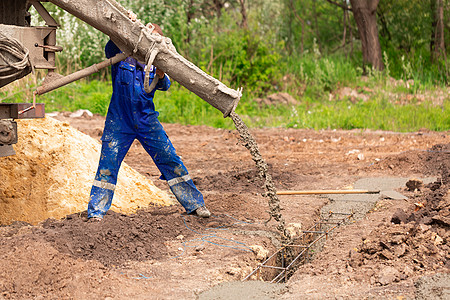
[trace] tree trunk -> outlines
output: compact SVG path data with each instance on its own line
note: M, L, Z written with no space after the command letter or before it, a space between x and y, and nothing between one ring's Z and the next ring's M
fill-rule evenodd
M319 50L320 53L322 53L322 49L320 36L319 31L318 22L316 6L316 0L314 0L312 1L313 5L313 14L314 20L315 32L317 43Z
M376 12L379 0L350 0L354 17L357 25L362 45L363 59L364 64L369 64L378 70L383 70L384 66L382 60L381 48L379 40L376 15Z
M304 32L305 24L304 20L300 17L296 10L294 5L293 0L290 0L289 3L291 9L294 15L299 22L300 22L301 26L300 45L300 53L303 54L304 50ZM290 22L290 27L292 24L292 22Z
M245 6L245 0L239 0L241 8L242 21L241 22L240 27L246 29L248 28L247 15L246 9Z
M195 11L193 7L194 5L194 1L192 0L190 0L188 6L186 13L186 21L188 26L187 27L187 33L185 41L184 40L185 44L189 44L191 38L191 34L189 28L189 24L190 24L192 19L194 16L194 11Z
M224 6L224 2L219 0L214 0L213 3L214 3L214 7L216 11L216 15L218 19L220 19L222 11L222 9Z
M431 40L430 45L433 60L435 61L441 58L446 58L445 44L444 35L444 6L443 0L431 0L431 7L433 19L432 28L433 26L433 31Z

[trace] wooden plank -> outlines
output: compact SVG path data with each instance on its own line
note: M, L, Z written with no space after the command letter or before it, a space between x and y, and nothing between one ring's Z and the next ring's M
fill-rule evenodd
M303 195L324 194L376 194L380 192L379 190L372 190L374 191L368 190L305 190L297 191L299 190L295 191L277 191L277 195Z

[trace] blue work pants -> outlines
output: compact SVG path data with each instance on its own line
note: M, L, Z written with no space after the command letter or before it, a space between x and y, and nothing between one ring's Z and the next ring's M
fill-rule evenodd
M198 208L204 205L203 196L194 184L186 168L178 155L159 121L156 119L146 130L146 132L138 132L133 134L117 132L110 134L108 140L103 140L99 165L91 192L88 207L88 218L97 217L103 217L111 206L120 166L134 140L138 139L144 148L151 157L162 174L161 178L167 180L171 190L179 202L185 209L187 213L193 212Z

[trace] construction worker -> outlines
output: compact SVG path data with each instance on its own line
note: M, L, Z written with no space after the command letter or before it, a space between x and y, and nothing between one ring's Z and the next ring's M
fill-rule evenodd
M94 220L101 220L111 206L120 166L134 140L138 139L149 154L162 174L161 179L167 180L171 190L188 214L195 214L200 217L210 217L210 213L204 204L203 196L194 184L187 170L159 121L153 100L156 90L167 91L171 83L169 78L163 71L151 66L147 66L130 57L125 60L116 64L111 67L112 75L113 92L106 119L104 131L102 137L102 147L99 165L91 191L88 207L88 218ZM149 93L144 92L144 76L146 67L150 68L150 85L156 74L160 77L155 88ZM122 51L110 40L105 47L106 58L111 58ZM163 35L161 28L153 23L154 28L153 33Z

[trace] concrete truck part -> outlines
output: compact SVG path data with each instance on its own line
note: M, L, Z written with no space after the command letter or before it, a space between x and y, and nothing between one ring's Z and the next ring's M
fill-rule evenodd
M170 38L155 34L151 30L138 20L131 20L127 10L114 0L50 0L46 1L30 0L1 0L0 5L0 88L29 74L35 69L45 69L49 71L41 86L34 91L33 96L42 94L96 72L101 68L111 65L130 56L147 65L153 65L162 70L176 81L223 113L223 117L228 117L235 109L242 95L241 90L235 90L228 87L218 80L204 72L177 52ZM104 33L122 50L123 54L67 76L62 76L56 73L55 54L63 49L57 45L56 36L56 31L59 25L40 2L50 2ZM0 103L0 156L12 155L14 151L11 145L17 142L17 127L13 119L26 118L39 118L45 116L44 104L36 102L34 97L33 103ZM29 10L32 5L45 22L45 26L30 26L31 22Z

